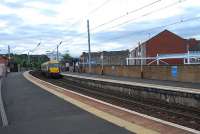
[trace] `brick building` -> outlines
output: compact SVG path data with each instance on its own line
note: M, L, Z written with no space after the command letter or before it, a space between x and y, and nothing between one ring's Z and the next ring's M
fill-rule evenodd
M94 65L101 65L102 63L102 57L103 59L103 64L106 65L126 65L126 59L129 55L129 50L124 50L120 51L111 51L95 52L91 52L91 64ZM81 56L80 57L80 64L88 64L88 53L83 52Z
M8 58L5 56L0 56L0 64L2 64L7 65L8 63Z
M130 52L130 58L143 57L156 57L157 55L170 54L177 54L186 53L190 50L195 51L199 51L200 41L199 41L195 39L185 39L167 30L165 30L160 33L146 41L138 45L138 47L137 47ZM169 64L182 64L184 63L183 59L178 59L164 59L163 61ZM132 60L131 59L130 64L134 65L137 65L141 63L141 60ZM153 61L149 59L147 60L142 60L143 64L147 64ZM156 64L155 62L151 64Z

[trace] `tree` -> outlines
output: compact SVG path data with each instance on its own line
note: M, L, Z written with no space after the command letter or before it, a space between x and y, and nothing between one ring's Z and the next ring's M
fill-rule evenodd
M40 68L41 64L49 60L49 58L45 55L30 55L30 65L28 62L28 55L24 54L19 55L15 54L16 55L11 55L13 61L20 65L22 67L27 67Z
M69 53L67 53L63 55L63 57L62 61L68 61L72 59L72 58Z

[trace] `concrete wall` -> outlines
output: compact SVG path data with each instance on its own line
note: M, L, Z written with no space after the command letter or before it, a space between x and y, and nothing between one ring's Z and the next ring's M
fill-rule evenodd
M175 81L188 82L200 83L200 65L190 65L172 66L158 66L154 65L156 66L143 66L143 74L144 78L148 79L167 80ZM104 66L103 73L103 74L108 75L124 77L128 77L141 78L141 70L140 66ZM102 70L101 66L95 66L93 67L92 68L92 73L97 74L101 74ZM86 69L82 69L82 73L83 72L89 73L88 68L84 68ZM177 67L177 72L176 74L176 69L173 69Z
M75 82L85 87L89 87L93 89L94 90L98 90L98 91L117 96L124 97L128 97L134 100L144 100L150 102L154 102L173 105L176 106L182 106L186 108L186 107L195 108L199 110L200 110L200 96L199 94L195 94L182 92L178 92L160 89L158 88L149 88L141 86L135 86L117 83L106 82L98 80L89 79L79 78L69 76L65 76L65 79Z

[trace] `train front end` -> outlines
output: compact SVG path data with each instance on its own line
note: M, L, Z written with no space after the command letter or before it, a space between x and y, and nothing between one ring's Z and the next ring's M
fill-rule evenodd
M58 62L53 62L55 63L49 63L48 68L48 72L51 76L55 77L60 76L60 66Z

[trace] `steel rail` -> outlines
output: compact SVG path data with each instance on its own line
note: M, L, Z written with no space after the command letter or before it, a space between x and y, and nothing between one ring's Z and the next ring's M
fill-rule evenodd
M106 97L114 99L121 101L123 101L129 103L128 105L135 104L139 106L147 107L153 110L154 109L163 111L170 114L175 114L175 115L187 118L193 119L200 120L200 118L198 117L190 116L192 115L182 113L175 111L162 107L163 108L153 105L145 104L141 102L136 101L138 102L129 99L121 98L123 97L118 97L114 95L108 94L101 92L100 92L96 90L91 90L87 88L75 85L70 83L71 84L64 82L66 81L56 80L57 83L61 83L69 87L74 87L74 88L83 90L94 94L95 95L99 95L103 97ZM180 108L179 110L184 110Z

